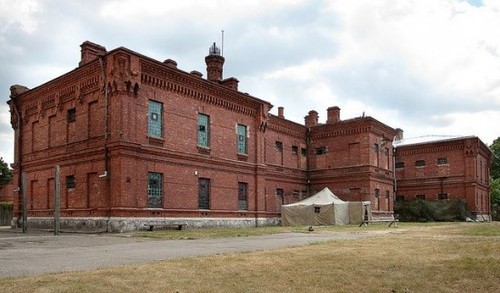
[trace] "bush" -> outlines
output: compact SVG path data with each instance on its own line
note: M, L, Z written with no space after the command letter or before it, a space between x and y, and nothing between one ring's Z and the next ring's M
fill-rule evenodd
M465 221L467 217L474 218L466 209L466 203L464 199L456 199L448 201L446 200L428 200L414 199L416 200L401 202L403 201L396 201L394 208L394 212L399 215L399 220L405 222L417 222L440 221L444 222L461 221Z

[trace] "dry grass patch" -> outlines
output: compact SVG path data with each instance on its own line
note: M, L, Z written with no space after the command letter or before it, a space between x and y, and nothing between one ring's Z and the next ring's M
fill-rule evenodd
M498 281L500 277L500 240L496 235L500 227L500 223L447 224L427 226L411 225L384 236L355 240L335 241L279 250L193 258L136 265L85 272L55 274L32 277L0 280L0 288L6 292L191 292L498 292ZM473 236L469 229L481 229L481 234L490 236Z

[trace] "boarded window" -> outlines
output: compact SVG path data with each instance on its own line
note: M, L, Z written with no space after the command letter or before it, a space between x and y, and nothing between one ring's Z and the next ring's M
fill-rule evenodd
M246 210L248 209L247 196L248 185L247 183L239 182L238 185L238 210Z
M198 205L199 209L209 209L210 207L210 179L204 178L199 178L199 186Z
M242 154L246 154L247 152L247 126L239 124L237 126L237 149L238 153Z
M163 182L162 177L163 177L161 173L155 173L151 172L149 173L148 174L148 208L161 208L162 206L162 184Z
M151 136L158 137L162 137L162 111L163 105L162 103L150 100L149 102L148 119L148 134Z
M199 114L198 117L198 128L197 132L198 140L198 145L204 147L209 147L210 143L210 117L207 115L203 114Z

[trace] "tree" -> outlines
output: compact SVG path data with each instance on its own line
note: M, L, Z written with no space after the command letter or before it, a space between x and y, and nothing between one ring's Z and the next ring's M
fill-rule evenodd
M492 145L489 147L493 154L493 160L491 168L491 177L494 179L499 179L500 177L500 137L499 137L493 141Z
M0 156L0 185L4 185L10 183L12 180L12 173L8 166L8 165Z

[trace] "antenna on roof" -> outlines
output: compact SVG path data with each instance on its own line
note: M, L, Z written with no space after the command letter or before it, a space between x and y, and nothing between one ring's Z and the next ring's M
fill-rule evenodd
M221 55L223 58L224 54L223 56L224 48L224 30L221 31L222 36L221 47Z

